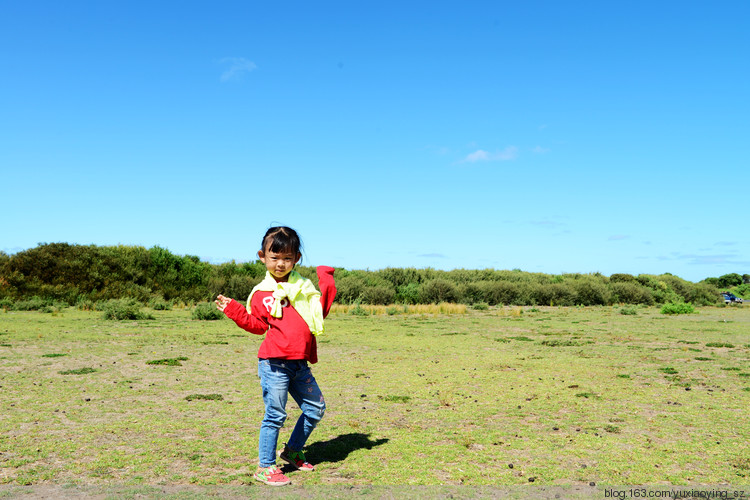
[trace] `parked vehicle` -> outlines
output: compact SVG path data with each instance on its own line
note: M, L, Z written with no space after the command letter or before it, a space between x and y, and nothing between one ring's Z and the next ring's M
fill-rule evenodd
M737 297L733 294L729 292L721 292L722 295L724 299L725 304L736 303L743 303L743 299L739 297Z

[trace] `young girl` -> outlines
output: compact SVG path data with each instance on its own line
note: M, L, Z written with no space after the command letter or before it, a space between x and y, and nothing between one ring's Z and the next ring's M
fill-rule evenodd
M265 279L251 291L246 308L235 301L220 294L216 300L217 307L240 327L254 334L267 334L259 349L259 374L265 408L265 415L261 425L259 443L259 466L253 478L269 485L282 486L291 482L276 465L276 451L279 431L287 416L285 408L289 393L303 410L280 456L298 470L311 471L315 469L306 459L302 449L311 433L323 416L326 408L322 393L307 364L317 362L316 335L323 332L323 319L328 313L336 294L333 267L317 266L320 293L311 282L292 269L301 258L301 243L296 231L287 227L271 227L264 236L258 256L267 269Z

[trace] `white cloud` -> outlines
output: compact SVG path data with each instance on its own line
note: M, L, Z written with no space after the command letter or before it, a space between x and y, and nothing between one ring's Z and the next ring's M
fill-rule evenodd
M468 155L464 160L464 162L470 162L485 161L489 159L489 153L483 150L477 150L477 151Z
M538 145L532 149L532 152L536 154L543 154L549 152L550 150L549 148L545 148L541 146Z
M229 65L229 67L221 76L221 81L224 82L241 77L242 74L255 70L258 67L253 62L241 57L226 57L219 61L220 64Z
M518 154L518 148L514 146L509 146L502 150L492 153L480 149L467 155L460 163L474 163L482 161L508 161L517 158Z

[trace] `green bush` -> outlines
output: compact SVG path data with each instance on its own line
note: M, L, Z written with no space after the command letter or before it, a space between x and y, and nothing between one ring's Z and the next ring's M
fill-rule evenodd
M360 316L365 316L369 315L369 313L366 309L362 308L359 301L356 301L353 308L351 308L349 312L351 315Z
M532 282L521 281L513 283L515 290L516 298L509 303L512 305L516 305L520 306L527 305L536 305L533 297L533 293L535 284Z
M39 310L53 305L53 300L49 299L43 299L39 297L35 296L26 300L16 301L13 308L18 311L24 311Z
M363 303L374 305L386 305L394 303L395 293L393 289L386 286L368 286L362 291L361 298Z
M474 303L472 306L473 309L478 310L487 310L489 309L489 305L485 302L480 302L478 303Z
M694 285L689 282L671 274L667 273L659 276L659 280L667 284L667 289L678 295L682 299L677 301L678 302L690 300L690 295Z
M171 310L173 305L169 302L160 297L154 297L148 303L149 307L155 310Z
M576 292L576 304L585 306L600 305L605 305L609 303L609 293L607 289L602 283L586 279L575 281L573 285Z
M97 309L96 304L93 300L87 299L79 299L76 304L76 308L83 311L93 311Z
M343 304L351 304L360 299L364 290L367 285L364 279L355 275L349 275L337 280L336 284L337 292L336 301Z
M396 294L395 299L397 303L408 304L418 304L420 299L420 288L418 284L414 282L399 286L398 285Z
M552 283L550 284L540 284L534 285L531 289L531 293L533 298L533 302L540 305L570 306L575 304L577 295L573 286L568 283Z
M474 297L474 300L484 302L491 306L502 304L505 305L518 304L522 296L521 289L523 285L514 282L504 281L482 281L475 284L481 292L480 296Z
M141 311L141 305L133 299L112 299L108 301L97 305L98 308L103 311L103 318L107 320L148 320L155 318L151 315Z
M724 301L721 296L718 289L714 286L702 283L697 284L693 285L689 293L688 301L699 306L704 306L720 304Z
M232 297L241 302L246 301L252 290L262 279L262 277L256 277L248 275L234 275L229 278L226 288L221 293L228 297Z
M126 282L117 282L109 284L100 291L94 291L89 295L95 300L103 300L123 298L130 298L142 303L147 303L153 295L151 289L145 286Z
M484 302L484 295L481 289L477 284L478 283L472 282L474 283L463 283L458 285L457 288L458 293L462 298L462 302L467 305L475 304L480 302Z
M414 268L387 268L374 272L377 276L390 284L392 288L397 290L399 288L411 284L411 283L418 284L421 277L421 271Z
M663 305L660 312L663 314L675 315L680 314L690 314L695 312L694 305L687 303L668 303Z
M422 303L433 304L437 304L443 302L457 302L459 298L456 285L451 282L444 279L433 279L421 285L420 290L420 298Z
M221 320L224 316L223 312L219 311L214 303L198 303L192 311L191 315L192 319L197 320Z
M610 283L630 283L636 281L636 279L633 275L621 273L616 274L612 274L610 277Z
M612 303L629 304L635 304L654 305L654 297L648 288L638 284L634 281L618 281L610 284L611 297Z
M655 303L663 304L670 303L677 303L684 302L686 297L679 295L670 285L667 280L663 279L665 275L660 276L644 275L639 275L636 280L644 286L650 289Z

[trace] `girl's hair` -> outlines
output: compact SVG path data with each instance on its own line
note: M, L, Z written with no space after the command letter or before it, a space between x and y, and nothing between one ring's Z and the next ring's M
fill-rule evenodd
M294 229L284 226L276 226L268 229L262 240L261 247L262 252L270 251L275 253L286 252L290 252L296 255L301 253L302 247L301 241L297 233Z

